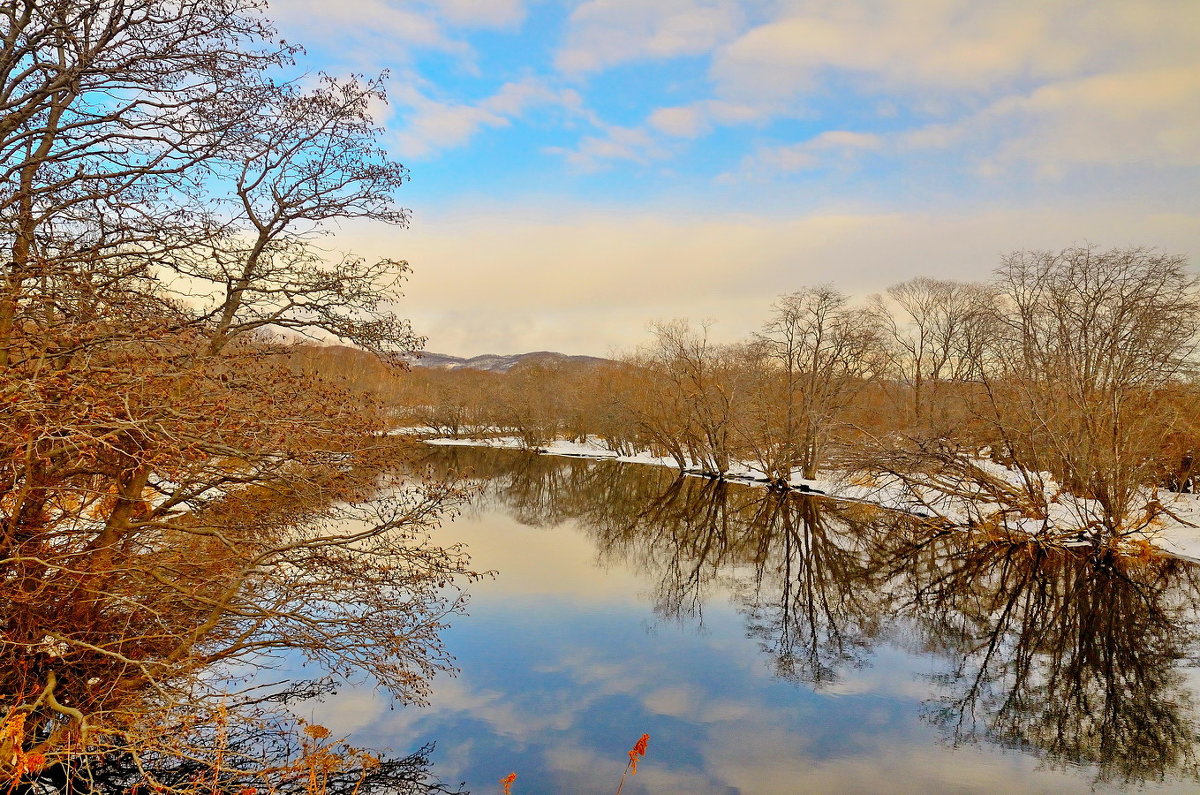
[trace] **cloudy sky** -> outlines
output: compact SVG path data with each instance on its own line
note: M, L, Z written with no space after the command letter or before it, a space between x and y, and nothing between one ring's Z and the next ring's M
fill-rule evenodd
M1003 252L1025 248L1148 245L1200 259L1200 3L1185 0L298 0L272 0L271 13L286 38L306 44L305 67L335 74L388 72L389 107L379 109L389 148L412 172L400 199L413 212L410 229L347 225L335 244L362 254L406 258L414 269L403 308L434 350L461 355L546 349L603 355L641 343L651 322L676 317L712 319L719 339L738 339L760 323L776 295L827 281L863 297L916 275L984 279Z

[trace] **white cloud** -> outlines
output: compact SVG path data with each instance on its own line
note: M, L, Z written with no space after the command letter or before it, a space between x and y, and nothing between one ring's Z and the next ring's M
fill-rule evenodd
M734 182L741 178L768 178L780 172L799 172L854 165L860 152L874 151L901 163L916 150L939 150L946 154L943 161L985 177L998 177L1025 166L1042 178L1060 178L1074 170L1099 166L1118 169L1135 166L1143 171L1200 165L1200 69L1176 68L1133 72L1111 73L1047 83L1029 92L1007 95L955 121L934 123L885 134L831 130L799 143L762 147L745 157L738 172L722 175L721 182Z
M968 98L1025 84L1076 77L1104 69L1161 66L1184 59L1195 64L1194 30L1200 29L1200 4L1150 0L1134 4L1118 1L1073 0L1052 4L1031 0L980 2L976 0L848 0L835 4L813 1L791 3L779 16L750 30L717 52L711 72L725 96L787 96L816 90L831 72L841 73L867 92L901 92L915 102L932 92L964 95Z
M1041 173L1057 172L1078 165L1137 165L1147 167L1200 166L1200 69L1187 68L1134 73L1108 74L1044 86L1027 96L1007 99L991 107L984 117L1009 131L991 160L999 164L1024 161L1035 165Z
M415 105L415 112L401 130L393 137L392 147L401 158L419 158L427 156L439 150L464 146L483 126L501 127L509 125L509 120L482 107L443 103L427 100Z
M708 133L717 125L740 125L765 123L775 116L786 115L797 115L776 103L759 102L752 104L711 99L705 99L685 105L658 108L650 113L646 121L648 126L661 134L675 138L696 139Z
M579 172L593 172L605 168L613 161L628 161L643 165L668 157L672 153L646 131L640 128L598 123L602 135L584 136L573 148L551 147L544 150L549 154L561 155L569 166Z
M739 3L728 0L589 0L572 11L565 44L556 54L555 63L558 68L569 73L591 72L629 61L702 54L735 35L743 22Z
M760 325L768 306L779 294L827 281L863 296L917 275L970 280L986 278L1002 253L1021 248L1058 248L1088 240L1099 246L1152 245L1200 257L1200 214L1156 212L1132 202L1122 205L1033 206L1007 210L817 214L779 218L715 214L681 217L643 209L568 212L532 207L474 206L436 217L422 215L406 233L368 225L345 229L346 246L366 256L389 255L408 259L415 270L401 309L429 339L429 348L464 355L547 349L603 355L643 343L649 322L672 317L716 318L715 333L732 342Z
M500 28L512 28L524 20L526 12L523 0L431 0L432 4L449 23L465 27Z
M461 28L513 28L524 20L526 12L524 0L333 0L281 0L270 5L270 16L287 29L304 29L306 37L359 39L369 37L375 39L376 43L389 41L396 45L415 45L453 51L465 51L465 45L448 38L439 22Z
M584 172L601 170L619 159L644 165L676 155L680 148L663 140L663 136L676 139L695 139L709 132L715 124L743 124L763 122L777 110L768 106L754 106L716 100L701 100L690 105L660 108L651 112L642 126L629 127L607 124L591 112L579 111L591 124L599 129L601 135L583 137L575 147L555 147L547 149L549 153L562 155L571 167Z
M674 717L687 717L696 710L698 706L704 703L704 693L695 688L688 685L676 685L654 688L642 697L643 706L649 713Z
M439 151L464 146L481 130L487 127L506 127L532 107L544 105L557 105L574 110L579 104L578 94L570 90L555 90L533 77L522 81L503 84L493 95L473 104L437 101L428 97L412 85L404 84L395 92L394 101L409 110L405 120L391 125L394 130L390 146L401 158L419 158L429 156Z
M814 170L834 165L851 166L860 152L883 149L885 141L880 135L844 130L830 130L804 141L794 144L760 148L743 160L740 175L724 175L727 183L738 176L751 178L773 175L781 171L788 172Z
M527 79L519 82L510 82L501 86L497 93L480 103L481 107L493 112L509 116L518 116L527 108L534 105L552 103L560 103L564 101L564 93L552 89L537 79ZM573 92L566 92L571 96L575 96Z
M878 149L883 144L880 136L874 134L842 130L833 130L821 133L809 142L810 146L815 149Z
M387 0L287 0L271 5L271 16L285 32L297 31L306 42L323 41L336 44L340 56L349 61L407 60L407 50L414 46L450 52L467 58L472 52L466 44L448 37L434 17L416 4Z
M650 125L661 132L675 137L694 138L707 130L707 122L700 110L695 107L670 107L657 109L650 116L648 121Z
M899 133L891 143L899 154L920 149L955 150L976 163L979 173L995 176L1021 164L1031 166L1039 175L1058 177L1077 167L1105 166L1118 168L1128 166L1150 169L1200 165L1200 69L1180 68L1101 74L1084 78L1048 83L1028 93L1008 95L956 122L934 124Z
M397 155L414 159L468 144L481 130L510 126L532 106L554 104L598 128L552 150L577 171L598 171L620 161L644 166L670 157L719 125L761 124L821 107L802 95L835 85L874 111L847 124L869 124L882 114L898 120L908 113L935 117L905 131L887 130L880 152L900 162L916 149L945 149L961 172L998 176L1022 164L1045 176L1061 175L1078 166L1135 164L1151 168L1194 164L1200 149L1200 55L1192 33L1200 27L1200 4L1162 0L1063 0L1050 5L1038 0L841 0L780 0L774 3L727 0L584 0L573 9L556 59L559 67L580 74L633 60L711 54L715 96L653 109L639 126L608 125L589 113L578 93L550 88L550 77L509 82L484 101L445 97L409 70L399 97L406 126L391 125ZM460 67L471 70L476 56L469 44L450 35L459 27L514 27L528 12L523 0L282 0L273 10L283 26L337 45L336 57L404 67L414 49L434 49L460 56ZM857 145L821 148L816 139L762 146L745 160L748 170L795 172L854 162Z

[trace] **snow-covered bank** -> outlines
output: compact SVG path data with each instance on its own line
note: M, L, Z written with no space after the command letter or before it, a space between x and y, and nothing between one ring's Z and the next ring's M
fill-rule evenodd
M845 501L863 502L918 515L937 515L965 525L969 518L999 507L983 503L967 504L964 500L921 492L898 481L888 482L835 473L816 479L804 479L797 470L789 480L789 486L797 491L814 493ZM1200 526L1200 495L1165 492L1154 495L1174 516L1161 516L1140 537L1165 554L1200 562ZM592 440L583 443L559 440L531 450L517 436L475 439L429 438L423 440L428 444L442 446L461 446L524 450L548 455L616 461L677 468L674 459L644 452L632 455L621 455ZM742 463L734 466L725 475L725 480L765 486L768 481L763 472L752 465ZM1069 495L1059 495L1051 506L1060 522L1069 522L1075 508ZM1003 468L988 462L997 475L1008 474ZM706 476L698 470L685 471L687 475Z
M457 439L443 438L425 439L426 444L442 446L462 446L528 450L539 454L645 464L673 468L677 468L676 460L668 456L655 456L647 452L630 455L622 455L591 441L583 443L559 440L537 448L528 448L518 437L498 437L485 439ZM747 464L735 464L725 474L724 479L737 482L766 484L767 480L761 471ZM830 492L832 482L823 480L805 480L796 476L790 483L791 487L801 491L809 491L852 500L859 498ZM689 476L708 477L697 468L684 471Z
M812 479L804 478L799 470L794 470L786 485L793 490L823 496L843 501L860 502L921 516L932 516L930 500L914 495L907 487L897 482L890 483L870 482L846 474L831 473L825 477ZM424 438L426 444L441 446L459 446L522 450L539 454L661 466L676 469L678 465L674 458L642 452L632 455L621 455L594 441L582 443L560 440L535 448L528 448L519 437L504 436L478 439ZM749 463L735 461L722 477L726 481L766 487L771 482L762 470ZM951 504L936 505L938 516L957 516L961 511L955 511ZM697 466L683 471L686 476L710 478L711 474Z
M1188 526L1174 521L1157 529L1148 540L1151 544L1165 553L1191 561L1200 562L1200 527ZM1200 495L1174 495L1175 500L1168 506L1182 518L1194 524L1200 524Z

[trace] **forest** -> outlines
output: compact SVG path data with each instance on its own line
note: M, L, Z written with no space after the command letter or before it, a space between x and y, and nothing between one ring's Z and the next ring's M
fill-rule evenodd
M901 489L909 508L952 523L1051 542L1082 541L1101 547L1140 537L1165 520L1181 521L1163 495L1193 492L1197 438L1196 342L1200 311L1196 279L1183 258L1154 250L1078 247L1055 251L1019 251L1003 256L990 282L976 284L916 277L860 302L826 284L779 296L758 330L740 344L713 343L712 324L677 320L653 324L647 344L604 366L519 365L506 374L418 369L383 390L401 422L452 437L511 434L533 450L558 439L591 440L623 456L643 451L672 460L679 470L720 477L747 466L777 487L825 476L847 478L867 492Z

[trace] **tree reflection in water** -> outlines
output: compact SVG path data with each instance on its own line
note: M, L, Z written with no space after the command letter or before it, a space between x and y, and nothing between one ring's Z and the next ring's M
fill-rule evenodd
M347 747L321 727L301 725L286 707L327 693L335 674L369 676L402 700L420 700L433 674L452 665L439 637L446 618L463 604L459 583L474 577L461 550L433 545L427 533L442 511L454 505L459 493L451 484L416 484L386 471L400 447L379 448L354 457L334 456L326 467L309 466L271 488L233 489L222 498L195 502L175 526L146 520L142 535L113 546L105 568L92 568L86 527L49 523L58 536L14 535L0 564L0 769L0 792L236 792L249 787L265 793L445 791L428 770L427 753L384 759ZM291 679L276 669L304 659L330 675L313 683Z
M1174 559L1124 560L1108 555L1099 558L1057 550L987 548L970 550L945 540L922 551L923 566L897 559L897 577L908 590L905 611L921 623L930 647L946 653L953 665L937 678L944 697L930 704L929 714L955 743L985 739L1036 753L1057 764L1097 764L1104 780L1158 779L1167 773L1197 778L1196 715L1185 672L1196 647L1195 617L1200 598L1197 567Z
M930 682L934 694L926 703L926 715L953 745L989 741L1037 755L1052 766L1092 765L1102 780L1129 782L1179 776L1200 780L1196 751L1198 724L1187 676L1198 642L1194 621L1200 607L1200 567L1170 558L1130 559L973 541L965 534L932 530L911 518L857 505L694 478L679 478L659 468L494 451L460 449L432 454L431 463L470 472L488 485L481 500L503 506L521 522L542 527L572 520L593 537L602 563L623 563L651 576L656 583L655 612L672 619L702 621L705 599L727 590L780 677L817 688L832 686L849 669L868 665L873 648L883 642L907 644L944 662Z
M310 795L314 790L312 775L316 775L327 795L423 795L464 793L463 789L442 784L434 779L430 759L432 743L405 757L379 758L336 744L329 752L339 755L338 764L324 766L318 752L310 769L296 765L295 759L312 750L295 747L293 734L284 727L273 733L260 724L231 723L218 754L187 757L176 755L160 757L112 752L93 762L85 772L60 763L43 771L34 784L19 785L10 791L16 795L41 795L48 792L72 792L111 795L142 792L179 792L254 793L269 785L271 795ZM239 775L229 760L252 761L260 771L268 771L269 782L261 775ZM147 770L151 771L154 787L147 786ZM357 756L360 761L346 765L346 759Z

